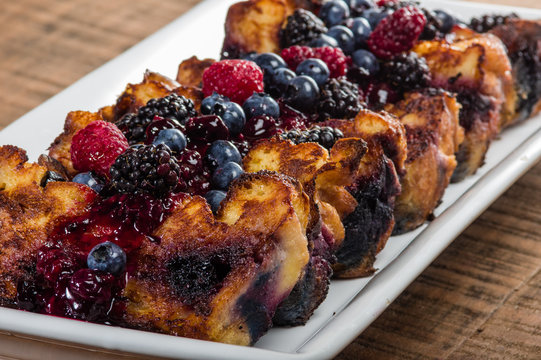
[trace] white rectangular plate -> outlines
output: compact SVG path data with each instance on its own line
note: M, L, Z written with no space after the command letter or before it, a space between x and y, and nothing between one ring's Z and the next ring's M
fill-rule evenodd
M176 358L205 359L223 358L242 359L312 359L329 358L337 354L361 333L469 224L525 172L541 158L541 117L537 117L506 130L490 147L485 165L473 176L460 183L449 186L442 203L436 211L437 218L429 224L407 234L390 238L386 247L378 256L375 266L380 269L373 277L358 279L332 281L328 297L305 326L273 329L253 347L240 347L94 324L13 310L0 307L0 330L22 335L140 354ZM94 111L104 105L113 103L127 82L139 82L146 68L174 77L180 61L195 54L200 57L218 57L223 37L223 25L227 8L238 0L205 0L188 13L113 60L91 73L15 122L0 133L0 144L13 144L27 149L31 158L35 159L42 153L61 130L67 111L80 109ZM425 1L427 7L448 9L466 19L471 16L489 12L507 13L513 10L526 18L541 18L541 11L535 10L446 1Z

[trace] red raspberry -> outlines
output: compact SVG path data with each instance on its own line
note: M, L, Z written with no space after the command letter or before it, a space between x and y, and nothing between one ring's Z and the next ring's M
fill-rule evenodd
M99 120L91 123L84 128L78 131L73 137L71 147L71 160L75 169L82 172L93 171L100 175L108 177L110 167L115 161L118 156L126 150L129 146L127 139L115 124Z
M202 85L202 89L205 97L209 96L216 92L227 97L231 100L242 105L245 100L255 92L264 92L263 73L260 67L251 61L243 60L222 60L213 64L203 72Z
M325 62L329 68L330 72L330 77L333 78L344 76L346 74L348 65L348 59L340 48L324 47L316 48L312 48L305 46L293 46L282 50L281 55L284 60L288 65L290 69L295 70L298 65L303 61L309 58L316 58Z
M382 7L388 4L390 5L391 4L397 3L400 1L398 0L377 0L376 4L378 7Z
M386 59L404 51L411 49L422 32L426 22L426 18L422 11L415 7L411 6L407 6L399 9L385 18L379 23L371 34L367 42L370 49L375 55L381 58Z
M281 56L287 64L289 68L294 71L301 62L309 58L314 58L314 53L312 48L305 46L299 46L297 45L286 48L281 51Z

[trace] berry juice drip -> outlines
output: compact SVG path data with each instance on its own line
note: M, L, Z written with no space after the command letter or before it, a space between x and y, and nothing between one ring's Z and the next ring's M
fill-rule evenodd
M17 299L19 307L25 310L88 321L110 324L120 324L123 310L122 292L130 272L134 270L136 265L131 254L138 249L144 240L159 242L159 239L152 236L152 232L163 220L171 209L187 195L180 193L161 199L146 195L118 194L95 202L83 216L66 220L54 229L47 242L38 252L36 262L36 277L34 282L19 282ZM121 270L114 273L93 269L88 266L96 263L90 261L89 255L100 243L113 248L125 255ZM108 264L106 259L104 265L106 270Z

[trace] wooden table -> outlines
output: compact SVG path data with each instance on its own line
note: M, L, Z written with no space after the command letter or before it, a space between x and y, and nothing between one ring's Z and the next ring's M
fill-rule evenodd
M478 219L360 336L339 355L336 359L398 359L541 358L541 165L538 164L515 184ZM0 129L87 73L109 60L191 8L198 0L147 0L143 1L121 0L19 0L4 1L0 15L0 81ZM48 345L0 334L0 353L16 358L57 359L108 359L119 357L105 352ZM522 0L520 5L541 8L540 0ZM485 0L490 3L513 4L514 0Z

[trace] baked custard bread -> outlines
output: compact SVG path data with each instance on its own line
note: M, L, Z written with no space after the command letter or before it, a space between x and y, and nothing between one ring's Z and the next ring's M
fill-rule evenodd
M72 111L67 115L63 131L36 164L29 163L24 150L8 145L0 148L0 304L33 312L231 344L252 345L272 326L304 325L327 296L331 277L346 278L373 275L375 258L392 235L410 231L431 218L449 183L474 173L482 163L488 146L502 129L538 112L541 93L540 23L508 17L472 22L468 29L445 11L433 12L409 2L386 1L248 0L231 6L226 19L222 60L190 58L180 63L175 79L148 70L140 83L128 84L115 102L94 112Z

